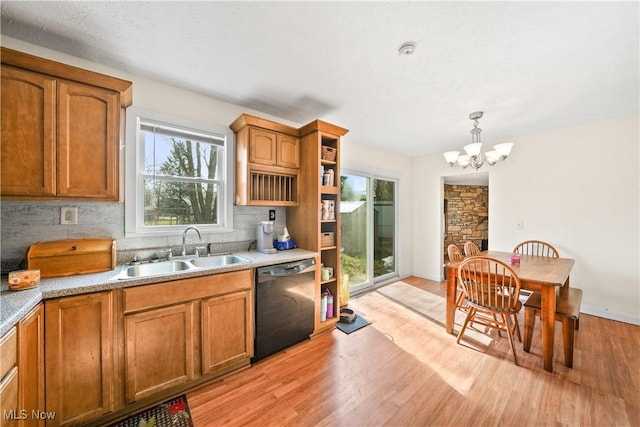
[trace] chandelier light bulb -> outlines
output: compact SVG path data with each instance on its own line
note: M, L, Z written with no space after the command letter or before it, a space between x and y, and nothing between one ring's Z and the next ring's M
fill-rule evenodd
M494 148L500 155L502 159L506 159L508 155L509 155L514 144L510 142L506 142L508 143L503 143L495 145Z
M492 166L499 160L500 160L500 155L496 150L492 150L485 153L485 158L488 164Z
M462 155L458 157L457 161L460 166L464 168L466 168L470 163L470 156L468 155Z
M480 153L482 145L483 144L478 142L476 143L468 144L463 147L466 153L470 156L478 156Z
M453 166L458 158L460 152L458 151L451 151L443 153L445 159L450 166Z

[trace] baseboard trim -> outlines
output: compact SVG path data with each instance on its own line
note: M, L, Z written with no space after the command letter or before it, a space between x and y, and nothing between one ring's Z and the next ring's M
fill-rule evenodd
M590 306L582 304L580 312L583 313L611 320L618 321L625 323L640 326L640 317L629 313L623 313Z

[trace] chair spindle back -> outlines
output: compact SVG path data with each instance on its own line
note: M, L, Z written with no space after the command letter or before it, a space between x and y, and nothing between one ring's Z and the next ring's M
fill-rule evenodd
M473 242L469 241L464 244L464 252L466 257L477 255L480 251L480 249Z
M480 309L501 313L517 313L520 309L519 299L521 282L517 275L510 266L496 259L479 256L469 258L465 258L461 263L458 269L458 279L465 292L468 303Z
M450 262L458 261L463 259L464 257L460 249L454 244L450 244L447 248L448 256Z
M554 258L558 258L559 254L557 250L550 244L546 242L538 240L528 240L520 243L513 249L513 253L519 253L523 255L533 255Z

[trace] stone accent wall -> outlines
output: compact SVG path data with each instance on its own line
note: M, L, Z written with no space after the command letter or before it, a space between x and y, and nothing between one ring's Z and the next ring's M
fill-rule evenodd
M444 246L445 262L448 261L447 250L448 244L455 244L463 251L464 242L471 241L481 249L483 239L488 239L488 186L464 185L444 185L445 211L445 233Z

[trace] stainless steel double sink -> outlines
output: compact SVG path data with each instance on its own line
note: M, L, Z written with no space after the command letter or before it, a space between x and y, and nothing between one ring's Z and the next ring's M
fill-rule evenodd
M162 261L128 266L124 268L118 276L119 280L148 277L182 272L193 271L210 268L221 267L232 265L248 263L251 261L238 255L232 254L225 254L221 255L215 255L203 257L197 257L186 259Z

